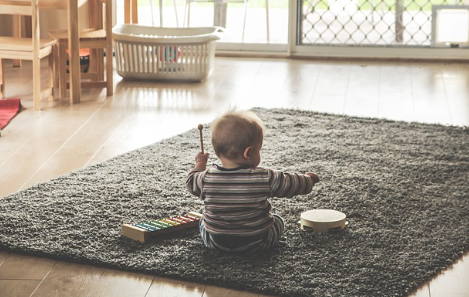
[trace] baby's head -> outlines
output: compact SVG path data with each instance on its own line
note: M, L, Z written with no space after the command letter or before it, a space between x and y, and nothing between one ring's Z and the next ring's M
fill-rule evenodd
M254 113L250 111L229 111L214 121L211 126L211 139L213 148L216 154L220 158L224 158L233 161L238 161L242 160L246 153L258 154L262 146L264 135L264 126L262 120ZM260 154L259 156L259 160L254 160L254 167L258 165L260 161ZM249 147L251 150L247 152L246 151ZM256 156L251 156L255 158Z

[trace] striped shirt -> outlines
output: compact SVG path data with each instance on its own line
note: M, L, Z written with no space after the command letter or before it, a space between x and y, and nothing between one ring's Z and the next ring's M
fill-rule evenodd
M187 178L186 185L189 192L197 196L204 201L205 209L203 216L206 230L211 234L237 236L256 236L264 234L270 229L274 222L271 212L269 197L286 197L290 198L296 195L310 193L314 184L312 177L303 174L289 173L259 167L255 168L245 168L227 169L216 166L203 171L195 168L190 171Z

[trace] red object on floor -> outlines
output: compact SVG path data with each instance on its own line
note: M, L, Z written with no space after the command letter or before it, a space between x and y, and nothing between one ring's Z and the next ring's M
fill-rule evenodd
M10 99L0 99L0 130L2 130L16 115L19 111L21 107L21 103L19 98L12 98Z

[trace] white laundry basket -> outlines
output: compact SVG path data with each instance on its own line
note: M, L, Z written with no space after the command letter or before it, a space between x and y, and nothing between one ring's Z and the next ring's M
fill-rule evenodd
M221 38L224 29L220 27L176 28L151 27L131 24L113 26L113 37L115 46L117 73L124 78L166 80L193 81L203 81L213 72L215 52L215 41Z

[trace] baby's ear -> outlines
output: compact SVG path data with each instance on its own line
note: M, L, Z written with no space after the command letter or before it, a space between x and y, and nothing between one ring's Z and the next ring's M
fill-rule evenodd
M243 154L243 157L247 160L251 159L250 158L250 153L252 149L252 146L250 146L246 148Z

